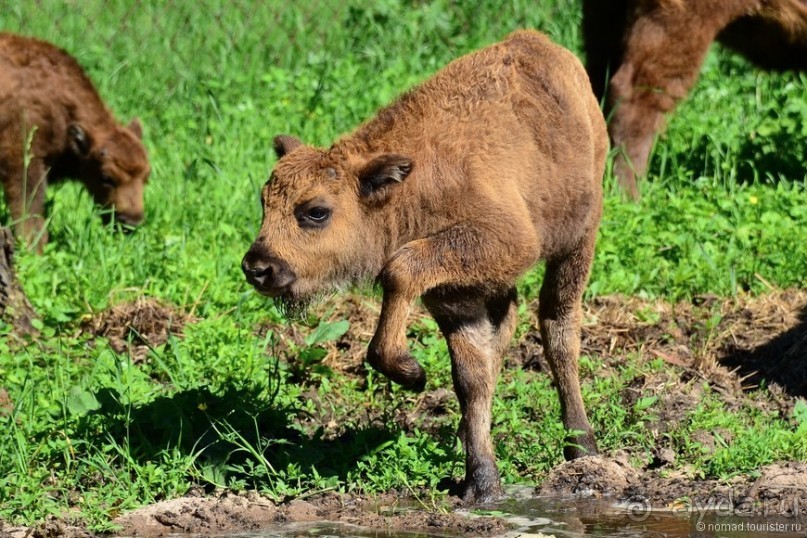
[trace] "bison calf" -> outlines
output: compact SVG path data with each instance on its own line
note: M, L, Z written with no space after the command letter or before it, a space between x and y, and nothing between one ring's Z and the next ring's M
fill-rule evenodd
M48 238L45 228L44 202L47 184L69 177L81 180L99 205L113 209L116 220L129 225L139 224L144 218L143 191L150 171L139 122L135 119L127 128L118 125L79 64L63 50L43 41L7 33L0 33L0 176L17 234L41 251Z
M605 96L606 108L613 109L609 130L615 146L621 146L625 151L616 157L615 170L621 184L630 197L636 199L640 195L635 176L644 174L655 133L662 127L664 117L687 93L696 80L701 65L711 43L716 40L741 53L762 68L807 70L807 0L619 0L608 2L601 0L584 0L583 23L588 72L597 98Z
M465 500L490 500L501 492L491 436L491 404L503 356L516 326L516 279L542 258L548 264L538 307L543 340L560 396L563 422L572 435L564 451L567 459L596 451L596 443L584 409L578 378L580 302L590 269L602 205L601 181L607 149L606 125L581 63L570 53L535 31L515 32L503 42L458 59L328 149L317 149L285 135L274 139L279 159L262 193L264 215L259 235L243 259L242 268L248 281L263 294L291 304L303 303L321 290L369 279L379 280L384 292L380 320L368 350L368 363L395 382L417 391L425 388L425 370L408 352L405 322L412 303L420 296L448 341L455 389L462 412L459 434L466 452Z

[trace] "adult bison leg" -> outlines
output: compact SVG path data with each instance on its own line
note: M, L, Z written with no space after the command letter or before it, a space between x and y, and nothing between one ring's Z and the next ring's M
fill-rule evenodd
M382 272L381 279L384 295L379 323L368 351L368 362L376 369L397 383L414 390L422 390L425 384L425 372L409 352L406 340L406 320L412 302L429 290L441 286L459 286L466 287L483 286L493 282L512 283L520 273L534 262L538 253L537 241L530 223L503 218L502 212L455 226L432 236L407 243L394 253Z
M581 298L587 281L593 256L595 234L590 234L579 247L563 258L549 260L539 298L539 318L544 350L554 376L560 399L563 424L569 433L563 456L569 460L589 454L597 454L597 447L592 428L589 424L583 402L578 375L578 359L580 347Z
M503 292L484 296L474 289L462 289L450 291L435 290L424 295L424 302L436 320L447 340L452 363L452 376L462 415L458 435L466 452L466 467L463 500L467 502L485 502L493 500L502 492L491 436L491 407L498 375L501 367L502 354L511 340L517 321L515 287Z
M643 15L634 23L629 32L621 64L610 81L608 103L613 112L609 124L609 131L615 147L622 148L615 160L615 172L621 185L631 199L639 199L637 177L645 173L655 133L663 126L664 115L672 110L678 101L684 98L696 79L706 53L723 21L703 21L684 8L663 10Z

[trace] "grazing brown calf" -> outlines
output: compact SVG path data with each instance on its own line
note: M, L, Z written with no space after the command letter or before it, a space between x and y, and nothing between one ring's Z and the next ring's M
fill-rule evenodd
M516 279L541 259L548 262L538 308L544 345L559 390L564 426L575 431L564 450L567 459L596 452L596 443L584 409L578 378L580 302L590 269L602 205L601 181L607 149L607 129L585 72L577 58L536 31L515 32L503 42L458 59L328 149L317 149L285 135L274 139L279 160L262 192L264 215L259 235L241 262L246 278L258 291L290 305L303 303L317 292L343 284L378 278L384 291L380 320L368 351L368 363L395 382L415 390L424 389L425 371L407 350L406 320L411 304L420 296L448 341L453 378L462 413L459 435L466 452L465 500L489 500L501 492L490 432L492 399L503 355L516 327Z
M139 122L135 120L126 128L118 124L77 62L64 51L44 41L7 33L0 33L0 176L17 234L41 251L48 238L45 228L45 192L47 184L66 178L76 178L86 186L97 204L114 209L115 218L125 224L138 225L144 218L143 191L150 171Z
M655 133L663 126L664 114L671 111L685 96L695 81L709 46L716 40L745 56L760 67L776 70L807 70L807 0L613 0L583 0L583 27L588 71L596 96L605 99L608 117L610 111L609 131L614 144L624 149L615 162L615 170L621 184L631 198L638 199L639 193L636 177L644 173Z

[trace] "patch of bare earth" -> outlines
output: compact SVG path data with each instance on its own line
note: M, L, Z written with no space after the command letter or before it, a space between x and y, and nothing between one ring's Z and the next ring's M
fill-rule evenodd
M81 324L81 333L107 338L111 348L118 353L128 353L135 363L145 360L151 348L164 344L170 336L182 336L184 325L196 321L192 314L187 314L178 308L147 297L141 297L132 302L122 303L100 312Z
M709 296L675 304L620 297L603 298L588 304L582 347L582 352L612 360L632 351L650 358L660 358L672 365L682 368L693 376L702 376L721 392L741 397L746 390L754 388L763 380L775 392L794 397L807 396L807 290L788 289L757 296L743 295L733 299L721 299Z
M704 380L727 398L747 398L747 392L764 381L776 406L791 407L795 397L807 397L807 290L786 289L754 297L745 295L730 299L705 296L673 304L662 301L620 296L603 296L584 304L584 318L580 353L603 359L606 368L619 366L625 355L632 354L642 359L661 359L671 365L684 383L692 379ZM550 372L542 351L540 332L533 330L525 334L509 361L525 368ZM537 313L537 302L527 311Z
M186 497L158 503L129 513L118 518L115 522L123 527L119 534L151 537L179 533L210 534L231 531L256 530L273 526L312 522L327 522L373 529L403 531L419 531L450 536L466 535L483 536L503 533L508 528L502 520L491 517L469 517L453 513L414 511L396 509L397 500L391 496L381 496L368 500L350 495L325 494L281 504L276 504L254 493L240 494L225 493L215 497Z
M604 360L594 375L609 376L623 364L626 354L642 360L661 359L671 367L657 373L636 376L623 391L623 401L629 409L641 398L655 395L654 413L657 417L649 425L652 434L663 443L664 433L675 429L700 402L706 384L720 395L729 410L751 405L791 421L796 398L807 396L807 290L788 289L754 297L745 295L730 299L703 296L673 304L662 301L622 296L604 296L585 303L581 353ZM335 341L322 343L327 352L321 364L363 383L365 376L364 356L378 319L379 300L350 294L342 300L328 301L311 309L315 318L330 322L347 319L351 324L348 332ZM406 406L396 410L393 419L401 428L410 429L416 422L420 429L435 432L446 425L457 410L456 399L450 390L437 389L407 396ZM536 301L528 309L532 329L523 335L506 356L506 365L551 373L544 357L536 315L538 309ZM275 351L291 364L295 362L294 350L304 346L305 337L316 328L290 323L257 328L262 332L273 328L279 339ZM329 414L339 405L319 399L338 398L338 394L319 395L314 388L304 394L322 413L316 412L309 418L325 429L326 435L336 437L347 422ZM409 326L417 326L428 313L418 304L410 313ZM390 417L365 416L357 409L356 423L367 424ZM718 432L697 432L703 445L708 446ZM669 457L662 443L656 452L662 464ZM768 391L750 391L764 381ZM304 374L298 382L305 385L308 381Z
M85 528L81 526L70 524L60 520L52 519L32 527L12 526L0 520L0 538L90 538L94 535Z

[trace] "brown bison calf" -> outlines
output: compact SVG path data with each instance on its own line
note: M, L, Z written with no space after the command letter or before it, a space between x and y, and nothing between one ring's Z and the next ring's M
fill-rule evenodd
M377 278L385 291L379 323L368 350L368 363L392 380L415 391L424 389L425 371L407 351L406 320L411 304L420 296L448 340L455 388L462 412L459 434L466 451L465 500L489 500L501 492L490 432L492 399L502 358L516 326L516 279L541 259L548 261L539 307L543 340L559 391L564 425L573 433L564 454L569 458L596 452L595 439L585 413L578 378L580 301L589 273L602 205L601 181L607 149L606 126L583 67L574 56L535 31L514 32L505 41L454 61L425 83L407 93L353 133L326 149L317 149L285 135L274 139L279 160L262 192L264 215L259 235L241 262L246 278L261 293L295 305L330 287Z
M81 180L99 205L114 209L115 218L124 224L137 225L144 219L143 190L149 174L149 167L139 122L135 119L127 128L118 125L78 63L64 51L41 40L0 32L0 176L17 234L41 251L48 238L45 228L44 202L47 184L69 177Z
M640 196L635 176L644 174L655 132L662 127L664 116L685 96L695 81L710 44L715 40L741 53L760 67L777 70L791 69L807 70L807 0L618 0L607 2L603 0L584 0L583 25L588 72L597 98L605 97L607 110L613 110L608 128L615 146L621 146L625 152L617 156L615 168L619 181L631 198Z

